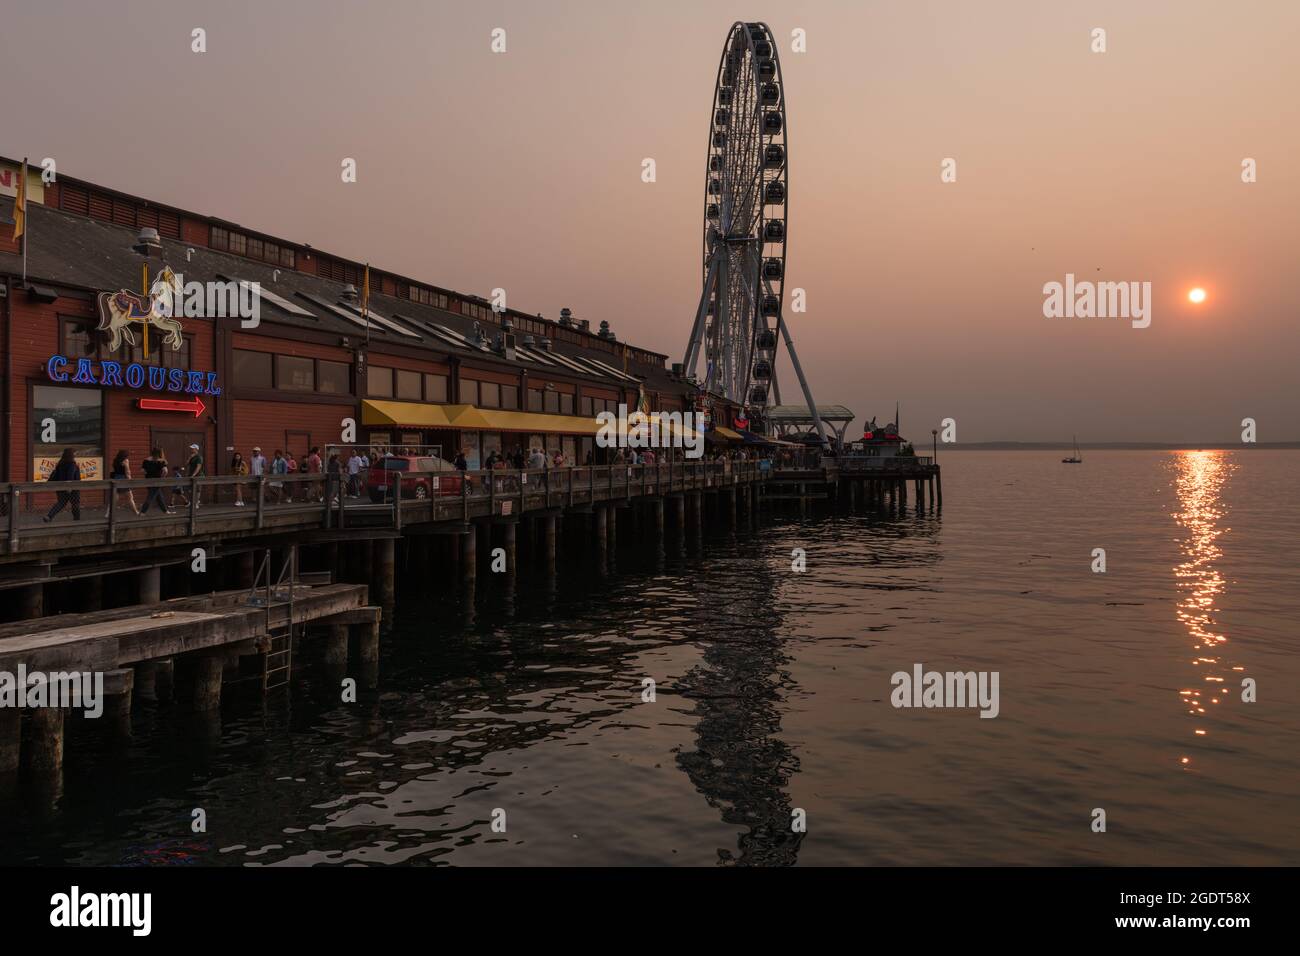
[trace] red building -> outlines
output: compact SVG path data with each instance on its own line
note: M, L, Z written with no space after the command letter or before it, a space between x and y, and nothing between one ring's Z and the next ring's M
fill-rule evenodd
M75 447L85 478L102 477L116 450L127 449L135 466L157 445L173 463L188 458L188 445L199 444L212 474L228 473L231 455L260 446L269 459L277 447L301 457L314 445L432 446L449 458L462 448L473 468L495 449L542 447L580 465L593 450L597 412L635 406L643 392L652 410L683 411L693 408L696 388L665 368L665 356L617 341L604 322L598 332L564 312L558 322L511 310L495 314L484 300L371 267L368 311L361 301L364 265L232 224L62 176L42 188L34 167L24 238L12 240L13 204L19 163L0 159L0 322L3 326L3 472L9 481L41 480L64 447ZM181 328L170 342L151 324L145 353L145 322L122 320L137 342L112 342L112 329L102 329L99 294L141 290L145 268L152 283L167 269L208 296L198 309L177 316ZM256 327L230 307L241 300L260 311Z

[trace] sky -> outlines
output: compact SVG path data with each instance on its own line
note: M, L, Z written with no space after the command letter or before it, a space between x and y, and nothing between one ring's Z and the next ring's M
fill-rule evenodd
M787 289L805 289L807 310L786 316L818 403L839 403L884 423L901 401L903 434L918 438L952 418L956 440L1237 442L1249 416L1261 441L1297 441L1297 253L1300 249L1300 6L1288 0L1074 2L611 0L88 2L46 0L7 7L0 42L0 155L55 158L64 173L240 224L466 293L505 289L509 306L557 319L561 307L679 362L700 293L704 167L718 57L735 19L767 21L780 43L790 150ZM1081 280L1152 283L1151 325L1135 329L1127 318L1045 318L1044 284ZM207 52L191 52L192 29L206 30ZM342 159L357 160L357 182L342 182ZM506 53L491 52L492 29L505 28ZM642 182L643 159L655 159L656 182ZM793 30L805 31L806 53L791 50ZM1244 159L1255 160L1256 182L1242 182ZM942 182L942 163L956 160L956 181ZM1199 285L1208 299L1194 308L1186 293ZM1105 29L1106 52L1094 52L1094 29ZM798 393L783 366L783 396Z

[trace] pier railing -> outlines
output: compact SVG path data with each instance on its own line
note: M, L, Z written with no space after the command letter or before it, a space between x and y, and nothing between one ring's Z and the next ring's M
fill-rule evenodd
M840 474L873 473L883 472L900 473L928 473L934 465L934 458L930 456L900 456L842 456L833 460Z
M384 471L381 480L364 469L359 473L196 477L60 482L24 482L0 484L0 538L6 555L119 545L139 545L212 535L244 536L265 532L356 527L391 527L430 522L464 521L642 497L720 488L762 481L768 476L757 461L710 461L698 460L639 465L620 464L563 468L426 472Z

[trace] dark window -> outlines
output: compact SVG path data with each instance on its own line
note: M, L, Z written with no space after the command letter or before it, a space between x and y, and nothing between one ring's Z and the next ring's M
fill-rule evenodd
M317 364L317 388L321 393L342 394L350 393L350 366L346 363L321 360Z
M562 393L559 395L560 401L560 414L571 415L574 413L574 396L570 394Z
M480 383L480 406L487 408L497 408L501 406L500 386L496 383L486 382Z
M422 396L421 389L421 373L407 370L396 370L396 397L403 400L420 401Z
M479 388L479 381L471 379L462 379L460 383L460 393L459 398L460 402L476 405L478 404Z
M89 319L71 318L62 318L60 322L60 345L61 353L71 359L93 357L98 354L98 342L94 332L95 321Z
M231 233L229 237L229 251L239 255L245 255L247 250L246 238L243 234L235 233Z
M519 397L518 386L512 385L503 385L500 387L501 395L501 407L505 409L519 409Z
M593 405L593 399L589 396L581 396L580 405L582 415L589 417L594 417L595 411Z
M247 388L273 388L272 373L272 353L235 349L233 353L233 381L236 386Z
M299 391L311 391L315 389L314 360L309 358L284 355L277 355L276 382L278 388L286 390Z
M543 403L541 390L529 388L528 391L528 411L539 412L543 411Z
M367 373L367 394L379 397L393 397L393 368L370 366Z
M544 411L548 413L559 413L559 394L552 390L544 392Z
M424 377L425 389L425 400L431 402L448 402L448 376L427 373Z
M191 355L192 335L183 335L181 348L177 350L164 344L162 335L153 329L150 336L148 357L144 353L144 345L142 335L137 334L137 344L133 346L124 343L119 353L122 361L157 367L191 369Z
M280 263L283 267L292 268L296 268L296 255L295 250L288 248L282 248L280 251Z
M217 227L212 227L210 234L210 244L212 248L223 251L228 249L229 241L227 230Z
M261 240L249 238L247 242L246 250L249 257L260 259L264 257L264 246Z

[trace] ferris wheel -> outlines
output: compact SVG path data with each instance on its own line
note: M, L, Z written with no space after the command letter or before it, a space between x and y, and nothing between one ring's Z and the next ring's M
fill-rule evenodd
M763 429L766 409L781 402L775 366L779 343L783 340L823 444L826 437L782 314L786 273L788 190L788 143L784 89L774 37L765 23L736 22L729 30L718 69L711 111L706 171L703 240L703 287L684 360L685 370L708 391L744 406L755 430ZM699 359L705 359L704 377L698 377Z

